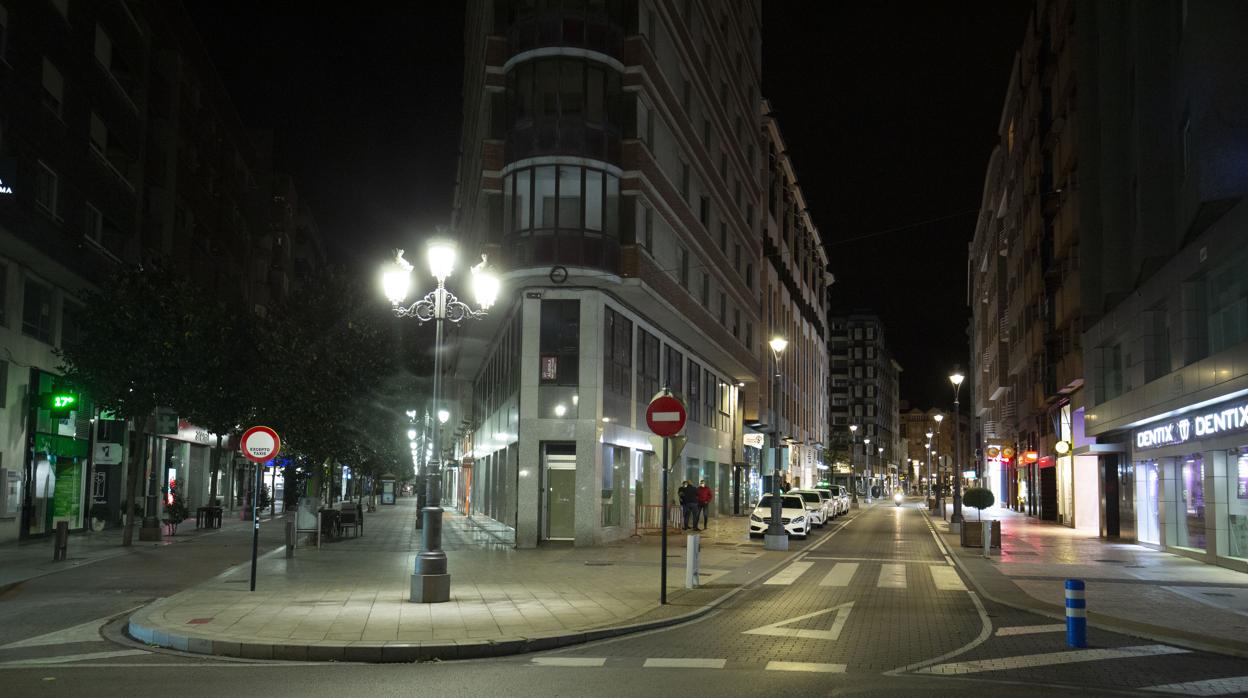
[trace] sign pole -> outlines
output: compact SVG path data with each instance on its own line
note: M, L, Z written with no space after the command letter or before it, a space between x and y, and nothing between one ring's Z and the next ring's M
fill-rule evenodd
M661 526L661 591L660 595L661 605L665 605L667 601L666 587L667 583L667 554L668 538L669 508L667 500L668 494L668 471L669 449L669 437L663 437L662 458L661 466L662 470L662 488L661 499L662 503Z
M252 496L253 536L251 562L250 585L250 591L254 592L256 587L259 525L258 512L258 502L259 488L262 487L262 468L261 464L257 462L252 462L256 473Z

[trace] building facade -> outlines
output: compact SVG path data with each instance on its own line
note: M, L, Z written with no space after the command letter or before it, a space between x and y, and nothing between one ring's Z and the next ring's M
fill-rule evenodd
M472 423L467 452L443 483L462 511L496 522L522 549L555 540L588 545L627 537L652 525L682 479L705 481L715 493L714 513L732 512L744 476L743 405L757 404L764 347L761 309L762 203L766 168L760 112L760 10L757 3L623 1L562 7L521 2L474 2L467 9L464 122L453 226L466 256L482 252L503 272L504 292L489 319L458 339L454 380L472 385L471 405L452 406ZM662 387L682 396L688 408L687 443L671 471L667 494L644 418L645 407Z
M1036 3L1013 64L998 130L999 142L990 157L968 267L969 302L972 310L970 404L979 438L977 468L1000 489L999 500L1039 518L1078 527L1076 509L1092 501L1096 491L1086 489L1093 474L1078 468L1072 455L1055 451L1057 442L1069 439L1073 415L1082 404L1083 369L1081 284L1086 267L1080 264L1079 133L1074 95L1077 69L1076 3L1070 0L1047 0ZM1016 457L1005 458L1001 454L1034 451L1039 455L1035 463L1019 464ZM1078 503L1079 491L1086 492L1087 502Z
M828 317L830 369L829 396L832 452L836 454L834 466L844 462L854 474L855 487L860 495L866 495L869 481L871 497L879 496L896 486L905 470L903 466L907 457L902 441L906 437L901 428L899 388L902 368L892 357L887 344L882 319L866 310L847 314L832 314ZM837 468L843 473L846 465Z
M1085 258L1098 272L1084 280L1084 304L1091 321L1083 341L1088 377L1083 420L1076 420L1074 454L1098 474L1103 504L1091 510L1102 534L1248 572L1248 286L1244 272L1248 264L1248 175L1241 157L1248 145L1248 95L1241 80L1248 49L1238 37L1248 30L1248 8L1236 3L1182 3L1181 8L1165 5L1092 6L1078 22L1080 36L1099 36L1097 58L1080 66L1080 91L1084 104L1080 127L1085 173L1079 185L1085 190L1084 226L1100 233L1085 245Z

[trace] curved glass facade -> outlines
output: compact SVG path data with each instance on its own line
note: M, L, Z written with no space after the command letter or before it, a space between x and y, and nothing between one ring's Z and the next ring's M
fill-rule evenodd
M507 3L499 18L505 22L509 56L531 49L553 46L579 47L601 52L614 57L620 56L624 32L625 0L516 0Z
M504 176L504 239L513 264L565 264L615 269L619 259L619 178L606 170L576 165L550 164L516 169Z
M601 62L578 56L544 56L525 61L512 67L507 74L507 135L505 145L505 160L512 162L539 155L574 155L618 163L620 158L621 108L621 76L617 70Z

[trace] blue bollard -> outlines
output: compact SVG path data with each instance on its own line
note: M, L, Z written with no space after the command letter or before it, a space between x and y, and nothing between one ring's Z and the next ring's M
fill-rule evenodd
M1087 644L1085 582L1081 580L1070 579L1065 581L1065 600L1067 639L1068 646L1074 648L1085 648Z

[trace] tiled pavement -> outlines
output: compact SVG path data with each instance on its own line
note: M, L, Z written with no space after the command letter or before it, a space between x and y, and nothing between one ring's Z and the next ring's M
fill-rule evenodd
M132 616L132 633L143 640L180 649L253 657L313 658L332 655L330 648L359 648L472 645L561 636L604 627L672 617L694 611L786 558L788 553L767 552L746 537L744 519L719 519L703 537L701 559L703 589L684 591L684 536L671 536L668 577L670 606L658 607L658 536L590 548L557 548L517 551L467 518L448 512L443 536L452 580L452 601L444 604L416 604L408 602L409 584L420 535L414 528L415 502L409 498L365 516L364 534L315 548L303 547L288 561L280 549L259 561L257 591L248 592L249 567L245 565L145 608Z
M947 533L948 524L936 518L935 524L964 567L989 597L1021 603L1028 609L1052 613L1064 612L1064 579L1085 580L1090 622L1115 629L1183 643L1193 647L1229 652L1248 657L1248 575L1137 545L1117 543L1062 526L1030 520L1016 512L994 508L985 512L987 518L1002 520L1002 549L986 561L977 549L959 548L955 537Z

